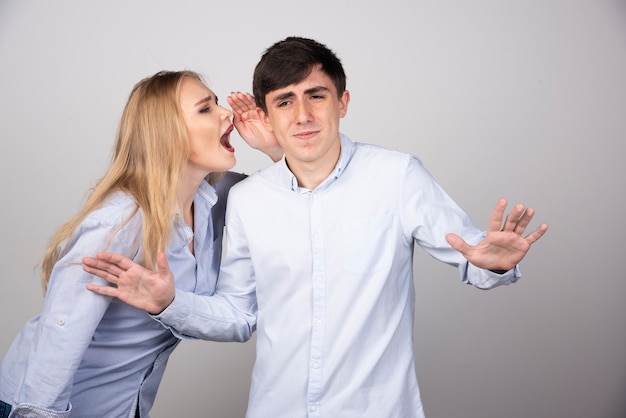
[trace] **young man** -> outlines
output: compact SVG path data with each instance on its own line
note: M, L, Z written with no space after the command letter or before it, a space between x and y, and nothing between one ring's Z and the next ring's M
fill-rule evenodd
M154 314L177 334L222 341L245 340L257 329L257 357L253 372L248 417L424 417L415 371L412 334L414 317L413 250L416 243L437 259L459 268L463 282L485 289L515 282L519 276L517 264L548 228L544 223L526 237L522 236L535 211L517 204L503 222L506 200L498 201L487 232L479 231L414 156L355 142L339 132L339 120L346 115L350 97L345 87L345 75L339 59L326 46L309 39L290 37L268 48L254 71L253 91L263 126L273 134L286 155L281 161L239 183L231 189L226 222L227 248L215 296L203 297L175 290L164 256L159 259L159 273L151 273L114 254L102 254L85 260L85 269L116 284L118 288L89 286L95 292L116 297Z

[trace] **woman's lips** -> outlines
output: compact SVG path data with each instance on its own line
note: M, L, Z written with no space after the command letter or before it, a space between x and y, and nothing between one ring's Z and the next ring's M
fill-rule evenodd
M234 152L234 148L230 143L230 134L233 130L233 125L231 124L227 129L220 139L220 142L222 146L226 149L231 152Z

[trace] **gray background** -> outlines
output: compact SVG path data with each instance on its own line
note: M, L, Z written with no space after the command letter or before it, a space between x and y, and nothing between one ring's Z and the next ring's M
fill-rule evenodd
M161 69L192 69L201 72L224 102L230 90L250 90L252 69L266 46L291 34L313 37L332 47L345 64L352 100L341 130L356 140L379 144L417 154L444 187L483 229L499 196L537 208L534 226L545 221L551 225L547 235L535 245L522 265L523 279L516 285L484 292L460 284L456 271L419 252L416 257L416 295L415 354L423 399L428 418L623 418L626 414L626 284L624 278L624 142L626 135L626 2L599 0L371 1L349 0L285 1L71 1L0 0L0 175L2 179L0 353L4 353L20 326L41 309L42 299L36 267L52 231L74 213L108 162L117 122L133 83ZM255 344L184 342L173 355L153 411L153 417L172 417L180 408L187 417L243 417ZM239 171L252 173L270 162L235 137Z

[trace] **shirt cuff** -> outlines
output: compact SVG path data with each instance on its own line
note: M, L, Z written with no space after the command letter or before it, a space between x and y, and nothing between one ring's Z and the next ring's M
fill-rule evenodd
M178 339L195 339L195 338L180 334L176 329L182 329L190 316L193 304L192 298L192 294L176 289L175 297L171 304L163 311L156 315L151 315L153 319L172 332Z
M16 406L11 412L10 417L31 418L67 418L70 416L71 408L71 403L68 407L67 411L58 411L50 409L45 408L40 406L29 403L23 403Z
M511 269L501 274L488 270L479 268L467 262L467 272L466 277L470 280L466 280L476 287L482 289L491 289L498 286L511 284L516 282L521 277L521 273L518 265Z

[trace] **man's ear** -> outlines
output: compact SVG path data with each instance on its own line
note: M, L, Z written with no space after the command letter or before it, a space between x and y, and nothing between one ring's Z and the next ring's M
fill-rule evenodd
M266 130L270 132L274 132L273 131L269 118L266 113L266 112L262 110L263 109L257 107L257 111L259 119L263 125Z
M344 91L341 98L340 99L340 118L342 118L346 116L349 102L350 100L350 94L348 90L344 90Z

